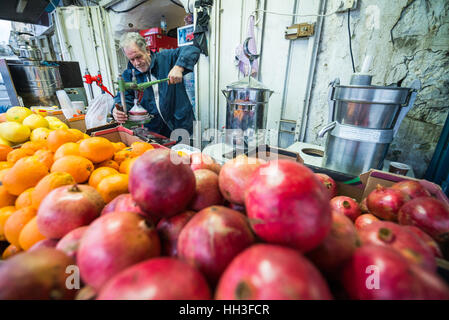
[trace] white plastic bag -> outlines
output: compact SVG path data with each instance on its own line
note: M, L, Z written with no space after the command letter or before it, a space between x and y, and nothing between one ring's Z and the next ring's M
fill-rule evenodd
M88 129L104 125L107 123L107 116L112 109L113 103L113 98L108 94L103 94L98 96L92 101L88 108L85 118L86 128Z

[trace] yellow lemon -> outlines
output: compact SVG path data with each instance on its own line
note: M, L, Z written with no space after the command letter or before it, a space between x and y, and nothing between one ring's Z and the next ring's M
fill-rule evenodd
M0 145L4 145L11 146L11 143L10 142L6 140L1 137L0 138Z
M52 116L45 116L45 119L50 123L55 121L59 121L61 120L56 117Z
M59 121L54 121L49 123L49 127L51 130L62 129L69 129L68 125L64 123L63 122L58 120Z
M49 123L48 122L45 118L40 115L34 114L31 115L24 119L23 124L24 125L30 128L30 130L33 130L37 128L47 128L49 127Z
M35 128L31 133L30 137L30 141L42 141L46 140L51 130L47 128Z
M30 130L28 127L16 122L13 122L10 121L6 122L0 123L0 137L14 143L21 143L27 141L30 135Z
M12 121L20 123L22 123L24 119L33 113L31 110L25 107L13 107L9 109L8 109L6 113L6 117L7 121Z

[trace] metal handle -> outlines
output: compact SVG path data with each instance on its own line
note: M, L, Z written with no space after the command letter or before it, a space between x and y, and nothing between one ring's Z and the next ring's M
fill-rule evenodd
M415 100L417 95L417 91L421 89L421 83L419 79L417 79L412 82L411 87L412 91L409 100L408 104L406 107L402 107L393 130L394 131L394 135L395 137L397 133L401 124L401 123L409 111L413 108Z
M336 78L329 84L330 88L328 98L328 110L329 114L328 117L328 122L330 122L334 121L335 104L335 100L333 100L333 96L335 91L335 86L339 85L340 83L340 79L338 78Z
M318 137L323 138L326 133L331 130L334 129L337 123L337 122L333 121L335 122L332 122L328 124L319 131L318 136Z

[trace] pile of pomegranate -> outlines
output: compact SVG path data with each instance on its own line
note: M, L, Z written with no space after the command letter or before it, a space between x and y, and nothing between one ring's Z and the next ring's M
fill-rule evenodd
M54 190L44 199L37 215L38 227L46 238L25 252L19 253L0 263L0 299L251 299L291 299L304 300L327 299L449 299L449 285L438 273L436 258L449 258L449 206L435 198L417 181L402 181L388 188L380 186L359 203L350 197L338 195L337 183L327 175L315 173L305 166L290 160L273 160L268 162L240 155L221 166L208 156L196 153L187 164L185 158L167 149L148 150L136 160L130 172L129 194L119 196L105 206L96 190L83 185L65 186ZM81 289L67 289L67 267L77 267L81 278Z

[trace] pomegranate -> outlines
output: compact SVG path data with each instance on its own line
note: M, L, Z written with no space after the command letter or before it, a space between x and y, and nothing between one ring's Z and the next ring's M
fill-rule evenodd
M345 261L350 258L357 247L360 246L360 242L359 237L352 221L343 214L333 211L332 216L332 227L330 232L321 244L316 248L307 254L307 256L318 268L320 270L331 276L338 274L339 270Z
M95 300L97 293L92 287L88 286L84 286L84 287L80 289L75 297L75 300Z
M394 184L394 185L390 187L394 189L400 190L404 193L409 196L410 199L414 199L420 197L430 197L431 195L429 191L417 181L407 180L403 180L405 181L398 182Z
M66 234L62 239L60 239L56 247L56 249L63 251L67 255L71 257L76 261L76 257L79 245L81 239L88 227L89 226L84 226L75 229Z
M45 248L55 248L58 242L58 240L54 239L43 239L34 244L34 245L27 250L28 252L38 250L36 249Z
M358 217L357 218L354 223L355 225L355 227L358 231L362 229L376 221L380 221L377 217L371 214L367 213L365 214L363 214Z
M173 258L165 257L161 257L145 261L130 267L115 276L105 284L98 297L99 300L203 300L210 299L211 295L208 285L202 274L193 267L182 261Z
M371 244L376 245L381 245L391 247L397 251L411 262L417 264L430 271L436 271L437 268L435 258L432 249L416 235L405 228L395 223L384 221L379 221L371 224L360 230L359 231L360 239L363 245L367 245Z
M420 197L422 198L417 198L410 201L403 206L399 212L399 223L403 225L413 225L419 228L428 234L440 244L449 242L449 208L444 203L437 199L430 197Z
M330 194L330 198L333 198L337 196L337 185L334 179L333 179L327 175L322 173L316 173L316 174L318 178L323 184L329 192Z
M112 212L99 218L91 224L85 232L80 242L77 254L77 263L79 267L81 276L85 283L93 287L95 290L99 290L106 281L119 272L132 265L160 254L160 242L155 228L149 222L139 215L135 213L125 212Z
M402 205L409 200L409 197L401 191L396 189L388 188L378 185L376 189L369 194L367 198L367 204L369 212L382 219L392 221L397 221L398 212Z
M157 225L157 231L159 235L161 241L162 251L162 255L176 257L178 253L177 246L178 238L180 233L182 229L187 223L197 212L191 211L187 211L185 212L169 218L165 218L161 219Z
M434 254L434 256L439 258L443 258L443 256L439 246L433 238L417 227L413 226L403 226L408 230L412 232L416 235L431 248Z
M101 215L115 211L120 212L135 212L154 223L155 219L146 213L138 206L136 202L132 197L132 195L128 193L129 194L121 194L115 198L105 206L101 213Z
M212 206L199 212L185 225L180 234L178 240L178 256L192 265L196 267L204 274L211 284L215 284L224 270L229 263L235 256L254 242L254 237L244 215L238 212L222 206Z
M316 300L333 299L326 282L316 267L297 251L292 249L275 245L265 244L256 244L245 250L236 257L232 261L223 274L217 287L215 298L221 300Z
M248 186L245 202L245 207L253 229L260 238L267 242L293 247L304 253L315 248L324 240L331 228L332 218L329 202L329 194L312 171L299 163L287 160L276 160L260 166L255 172Z
M190 166L193 172L199 169L206 169L210 170L214 172L218 175L219 174L221 169L221 165L217 163L216 163L214 159L208 155L200 153L194 153L190 155Z
M360 209L362 214L369 213L369 211L367 205L367 198L365 198L360 202L359 207Z
M73 299L77 291L69 289L66 285L66 281L70 273L66 273L68 267L75 264L72 258L53 248L40 248L33 251L19 253L0 263L0 300L31 300L37 299L41 300L46 299L58 300L65 299Z
M235 158L225 163L222 168L219 175L219 187L221 192L226 200L232 203L243 205L244 203L244 197L248 182L253 172L262 164L266 162L261 159L251 157L249 158L245 155L240 155Z
M154 217L160 218L173 216L184 211L191 201L195 194L195 177L189 165L182 163L182 159L177 153L161 148L147 151L135 161L132 167L129 180L129 189L132 196L141 209L150 215Z
M361 212L361 211L357 202L353 199L349 197L345 196L338 196L331 199L330 204L332 210L345 215L346 216L353 222L355 221L358 216L360 216Z
M211 170L203 169L197 169L194 173L196 181L196 192L191 204L190 205L191 209L198 211L210 206L215 205L221 205L224 201L223 197L220 192L218 185L218 175Z
M442 279L434 273L426 270L410 262L395 250L390 247L374 245L367 245L358 248L343 269L342 283L350 298L354 299L369 300L399 300L422 299L449 299L449 289Z
M90 223L99 216L104 206L104 202L101 196L94 187L86 185L75 185L69 186L64 186L54 189L44 198L39 207L37 214L37 223L39 230L46 238L55 239L59 239L72 230Z

